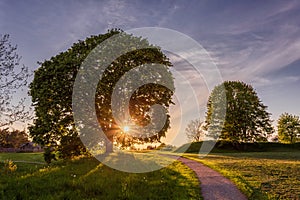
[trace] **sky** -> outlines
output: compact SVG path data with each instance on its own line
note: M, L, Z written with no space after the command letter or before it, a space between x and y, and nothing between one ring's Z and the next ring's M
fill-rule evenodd
M247 1L232 0L216 1L207 0L201 1L188 1L180 0L176 1L140 0L122 1L118 0L104 1L34 1L0 0L0 34L10 34L11 43L18 45L18 52L22 57L21 62L34 71L38 68L37 61L44 61L67 49L74 43L91 35L104 34L109 28L120 28L126 30L143 27L160 27L175 30L189 36L203 46L217 66L224 80L240 80L252 85L255 89L263 103L267 106L275 125L280 114L284 112L300 115L299 101L300 93L300 2L291 0L283 1L261 1L257 0ZM186 142L183 132L174 142L176 145ZM204 117L205 113L204 101L207 97L203 94L202 106L200 116ZM184 65L182 61L177 63Z

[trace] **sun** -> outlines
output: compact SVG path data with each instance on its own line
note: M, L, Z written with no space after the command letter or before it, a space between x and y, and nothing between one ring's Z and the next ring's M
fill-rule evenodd
M123 128L124 132L129 132L130 128L129 130L129 126L124 126Z

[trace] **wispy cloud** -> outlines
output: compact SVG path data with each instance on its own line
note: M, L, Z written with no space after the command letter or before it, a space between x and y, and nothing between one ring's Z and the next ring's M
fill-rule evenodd
M180 8L179 5L175 4L173 5L171 5L165 13L166 13L166 14L162 16L162 17L159 21L158 25L159 27L163 27L167 25L168 22L169 24L171 19L172 21L172 18L175 12Z
M300 2L296 0L286 1L236 1L232 2L228 1L166 1L162 0L152 1L140 1L136 0L128 1L117 0L91 1L41 1L35 0L17 1L1 0L0 5L0 27L1 33L11 33L14 44L19 44L19 51L23 58L23 62L34 69L38 68L35 61L42 61L65 50L78 40L82 40L91 35L100 34L111 28L121 28L125 30L149 26L159 26L176 30L190 36L202 45L219 68L224 80L242 80L265 90L279 84L291 90L289 86L295 85L300 82L298 74L285 74L281 72L287 70L293 62L300 59ZM195 75L194 69L182 60L175 58L174 63L181 68L177 68L186 78L183 83L201 91L205 91L204 95L200 93L195 94L203 106L208 93L202 76ZM270 99L269 103L273 102L274 97L278 96L274 88L266 96ZM294 86L294 90L287 94L292 94L299 99L298 88ZM186 94L186 102L193 98L191 94ZM200 56L196 58L205 62L206 56ZM281 74L276 76L273 74L279 70ZM274 110L279 109L277 105L273 104ZM281 95L279 102L287 95ZM186 56L193 57L192 53ZM187 111L192 110L192 105Z
M271 72L285 67L300 58L300 29L298 21L289 21L291 15L299 19L299 14L292 12L295 8L295 2L285 7L266 16L255 24L240 25L236 24L232 32L221 32L211 37L215 38L210 43L216 42L215 45L210 46L210 51L213 57L215 57L221 70L226 79L236 79L236 78L258 84L268 83L265 81L258 81L263 80L267 78L261 78ZM278 15L282 15L279 18Z

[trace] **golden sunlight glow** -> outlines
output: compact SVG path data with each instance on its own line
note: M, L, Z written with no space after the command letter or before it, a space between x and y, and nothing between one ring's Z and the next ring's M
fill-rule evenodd
M129 126L124 126L123 128L124 132L129 132Z

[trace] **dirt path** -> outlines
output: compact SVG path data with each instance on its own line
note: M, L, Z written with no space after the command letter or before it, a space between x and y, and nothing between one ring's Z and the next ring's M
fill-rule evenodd
M180 157L176 160L180 161L186 165L194 171L197 175L201 183L201 189L204 200L247 200L247 197L237 189L237 187L228 179L223 176L219 173L204 165L198 162L185 158Z

